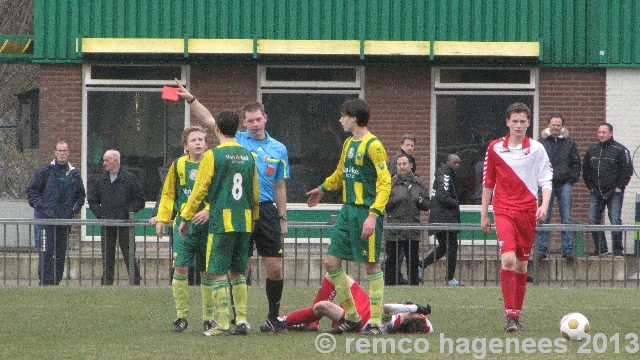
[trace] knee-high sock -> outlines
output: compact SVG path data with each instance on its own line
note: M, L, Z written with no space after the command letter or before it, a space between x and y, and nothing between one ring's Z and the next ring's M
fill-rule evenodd
M173 275L172 284L172 290L178 318L186 318L188 314L189 310L188 294L189 288L188 279L188 275L179 275L174 271Z
M247 320L247 290L246 279L243 275L231 281L232 290L234 303L235 305L236 324Z
M229 303L230 299L229 292L229 284L227 279L222 280L215 280L213 283L213 293L215 308L215 317L217 322L220 329L225 330L230 327L229 312Z
M526 273L516 273L515 276L516 289L515 293L514 308L517 314L518 318L522 309L525 296L526 292L526 287L527 283L526 283L528 272Z
M323 280L321 287L318 291L312 305L314 305L320 301L332 301L336 295L335 291L335 287L332 282L325 277Z
M512 270L500 269L500 283L502 291L503 298L505 311L505 317L518 317L515 310L516 284L516 272Z
M214 320L214 302L212 290L212 286L213 284L211 279L201 276L201 293L202 303L203 317L203 321L209 321Z
M283 280L272 280L267 278L266 283L266 293L268 301L269 307L269 311L268 318L273 320L277 319L279 313L280 303L282 295L283 289Z
M370 298L370 315L371 317L370 321L372 325L377 325L379 328L381 325L381 320L383 305L384 284L383 275L383 271L379 271L368 275L370 286L369 296Z
M313 311L313 306L311 306L306 308L294 311L286 315L285 322L288 325L292 325L307 324L319 321L321 318L316 315Z
M328 273L330 276L335 287L335 291L344 308L346 313L345 316L346 319L352 321L358 321L360 317L355 306L354 300L349 287L348 279L342 267Z

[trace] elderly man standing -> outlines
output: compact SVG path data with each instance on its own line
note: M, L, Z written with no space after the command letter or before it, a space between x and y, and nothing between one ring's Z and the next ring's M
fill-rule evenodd
M105 172L95 180L88 201L91 210L98 219L128 219L130 211L134 213L144 208L144 200L142 188L136 177L130 172L120 167L120 153L115 150L107 150L103 157ZM101 281L101 285L112 285L114 281L115 255L116 240L118 241L128 272L130 264L135 267L135 284L140 285L140 274L136 263L129 264L129 231L128 227L103 226L101 232L101 248L103 260L103 273ZM131 249L135 253L135 248Z
M79 171L68 162L68 144L64 141L59 141L56 145L54 154L55 158L51 163L37 170L27 187L28 203L39 213L38 218L55 219L69 219L78 214L83 206L86 194ZM68 236L71 226L65 225L47 225L42 227L44 231L44 236L40 245L38 274L40 279L40 285L58 285L62 278L66 254Z

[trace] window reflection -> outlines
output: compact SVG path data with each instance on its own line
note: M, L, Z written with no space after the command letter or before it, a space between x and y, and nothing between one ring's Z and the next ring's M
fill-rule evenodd
M461 204L479 204L478 194L478 177L482 176L481 167L476 165L483 160L488 145L491 141L509 133L505 121L505 112L509 105L515 102L521 102L533 109L533 95L437 95L436 100L437 121L436 166L445 161L447 153L456 153L461 159L457 187ZM532 137L533 133L531 125L527 131L528 136Z
M88 154L87 166L89 192L94 179L102 173L102 156L107 149L117 149L121 154L121 165L136 175L142 185L146 201L155 201L162 182L158 169L166 163L183 154L180 137L184 124L184 104L163 101L158 92L131 91L88 91L88 128L87 132Z
M343 131L339 122L340 114L340 107L345 100L358 97L358 94L303 94L281 93L265 93L262 98L268 118L266 129L270 135L285 145L289 151L290 173L291 178L287 183L287 201L294 203L303 203L307 201L306 191L318 186L335 170L340 158L343 142L350 135ZM323 203L342 203L342 191L326 193L322 200Z

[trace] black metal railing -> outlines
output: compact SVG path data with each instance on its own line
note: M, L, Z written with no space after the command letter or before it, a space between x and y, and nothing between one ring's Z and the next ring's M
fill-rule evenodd
M136 262L140 270L140 285L169 285L171 281L171 237L158 238L155 234L155 227L142 220L59 220L37 219L0 219L0 285L38 285L39 248L35 246L36 228L40 226L72 226L65 257L62 285L100 285L103 268L100 232L102 226L127 227L130 235L130 263ZM640 258L638 252L639 225L572 225L551 224L538 226L538 230L550 231L551 236L550 253L546 259L539 259L536 242L533 248L529 265L529 274L534 285L555 286L640 286ZM419 230L419 264L408 264L408 266L420 266L420 285L445 285L447 261L445 257L422 269L422 260L437 244L430 232L445 231L459 232L455 279L469 286L499 286L500 255L495 234L485 235L478 224L386 224L384 230ZM333 227L332 222L288 222L289 232L284 239L283 271L285 282L290 285L320 285L324 274L323 263ZM591 244L585 244L592 231L622 231L625 253L621 256L589 256L587 250ZM120 251L116 250L115 285L135 284L134 274L126 269ZM574 261L565 260L559 251L560 233L563 229L574 232ZM249 283L263 285L265 278L261 258L252 256ZM343 265L347 273L359 282L367 282L366 270L362 265L345 261ZM384 267L386 257L384 239L379 260ZM401 271L408 276L406 261Z

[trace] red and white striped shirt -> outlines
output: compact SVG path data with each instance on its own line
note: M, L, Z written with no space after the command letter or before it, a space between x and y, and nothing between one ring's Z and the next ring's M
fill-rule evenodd
M508 147L509 135L490 142L485 158L483 176L483 186L494 189L492 201L494 213L506 213L516 210L536 210L538 189L551 189L552 168L545 149L541 143L526 136L522 144L516 148Z

